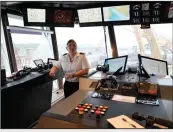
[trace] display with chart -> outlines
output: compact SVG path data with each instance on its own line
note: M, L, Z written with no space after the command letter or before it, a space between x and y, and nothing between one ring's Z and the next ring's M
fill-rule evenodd
M89 9L81 9L77 10L79 18L79 22L82 23L98 22L102 22L101 8L91 8Z
M105 64L109 64L109 72L116 72L121 66L122 68L120 72L125 72L126 65L127 61L127 56L120 56L122 57L115 58L111 58L105 59Z
M45 24L46 20L46 10L44 9L35 9L27 8L27 10L28 22L44 22Z
M168 14L168 18L173 18L173 2L171 2L170 5Z
M168 68L167 63L166 61L158 60L147 57L145 57L141 56L141 63L143 67L148 73L148 74L163 75L168 75Z
M130 6L128 5L125 5L121 6L115 6L107 7L103 7L104 21L118 21L129 20L130 18Z

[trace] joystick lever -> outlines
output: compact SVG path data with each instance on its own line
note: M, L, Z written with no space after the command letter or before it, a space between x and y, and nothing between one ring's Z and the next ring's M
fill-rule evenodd
M155 116L148 116L150 115L146 116L146 117L137 112L135 112L132 114L132 118L133 118L140 121L145 120L146 121L146 125L154 126L155 124L159 124L157 126L161 125L165 127L172 128L173 128L173 122L168 120L163 119L154 117Z

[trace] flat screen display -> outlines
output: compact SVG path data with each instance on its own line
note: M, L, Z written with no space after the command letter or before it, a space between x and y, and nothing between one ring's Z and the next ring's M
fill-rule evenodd
M118 6L104 7L103 8L104 21L120 21L129 20L130 18L130 6L128 5L124 5L122 6Z
M73 19L72 20L73 15L72 17L72 11L68 10L55 10L54 12L53 21L54 23L67 24L71 24Z
M148 74L163 75L168 75L168 71L167 62L162 60L157 60L152 58L141 56L141 63L144 68L148 73Z
M98 22L102 22L101 8L91 8L89 9L81 9L77 10L79 18L79 22L82 23Z
M116 58L111 58L105 59L105 64L109 64L109 72L116 72L121 66L122 68L120 72L121 73L125 72L125 71L127 60L127 56L121 56Z
M46 21L46 10L44 9L35 9L27 8L27 12L28 22L36 22L45 23Z
M168 14L168 18L173 18L173 2L171 2L170 5Z

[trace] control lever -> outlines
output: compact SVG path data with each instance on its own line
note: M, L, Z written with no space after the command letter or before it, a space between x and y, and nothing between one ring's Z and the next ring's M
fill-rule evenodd
M163 119L154 117L155 116L149 116L149 114L146 118L145 116L140 114L141 113L135 112L132 114L132 118L133 118L137 120L141 121L145 120L146 121L146 125L155 126L162 128L168 127L169 128L173 128L173 122L168 120ZM164 127L161 127L162 126Z

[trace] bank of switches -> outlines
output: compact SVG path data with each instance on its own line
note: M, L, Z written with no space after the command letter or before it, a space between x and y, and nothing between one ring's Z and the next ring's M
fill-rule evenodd
M73 112L75 112L75 114L79 113L77 114L82 117L84 114L88 114L89 117L96 117L94 118L98 119L103 116L104 116L108 109L108 106L98 105L91 104L85 103L81 102L83 103L81 103L75 108Z

